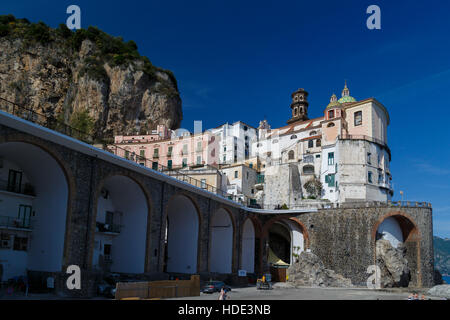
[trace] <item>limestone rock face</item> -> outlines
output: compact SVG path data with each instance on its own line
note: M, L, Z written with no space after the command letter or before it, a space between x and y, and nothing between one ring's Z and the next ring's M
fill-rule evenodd
M88 39L84 40L78 52L66 46L58 39L46 45L38 42L26 43L23 39L17 38L0 37L0 97L24 106L40 113L70 122L70 116L76 111L87 111L93 122L93 135L98 138L110 138L118 134L145 133L160 124L164 124L172 129L179 128L182 118L181 101L174 78L163 71L157 71L152 76L142 71L143 62L138 59L127 64L111 66L107 61L97 69L89 64L98 57L100 51L93 42ZM100 70L96 75L95 70Z
M407 287L410 280L410 271L408 266L408 262L406 258L406 249L401 242L395 249L388 240L381 239L376 242L376 248L377 264L381 270L381 287Z
M303 251L299 256L298 261L291 265L288 270L288 281L296 286L325 287L353 287L351 280L346 278L341 275L337 274L332 270L325 268L323 263L318 256L310 252Z
M444 285L439 285L435 286L428 291L428 294L432 296L440 297L448 299L450 299L450 285L446 284L442 284Z

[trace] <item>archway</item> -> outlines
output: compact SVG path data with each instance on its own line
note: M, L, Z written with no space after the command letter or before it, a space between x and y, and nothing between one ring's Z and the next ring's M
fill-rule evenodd
M68 213L69 185L65 172L52 155L38 146L24 142L7 142L0 144L0 208L1 212L0 227L2 250L3 281L15 276L26 275L26 270L52 272L60 272L64 263L64 249L66 234L66 222Z
M233 238L234 230L232 221L229 214L225 209L222 208L213 213L211 220L211 227L210 235L211 239L210 254L210 272L225 273L231 273L232 271Z
M241 260L241 264L240 269L245 270L249 273L254 273L255 269L255 229L253 223L250 219L246 219L243 225L242 237Z
M125 273L143 273L145 268L146 255L147 247L146 243L147 235L147 224L149 213L149 208L147 199L142 189L135 181L128 177L116 175L110 177L105 180L98 196L94 246L93 265L95 269L99 269L106 271Z
M374 227L372 233L372 237L374 244L380 239L385 239L389 241L393 247L397 248L399 243L402 241L406 250L406 258L411 277L410 281L410 285L421 287L422 283L421 278L420 255L420 233L416 223L413 220L413 219L402 212L394 212L386 215L377 222ZM376 245L375 245L374 254L374 258L376 261Z
M199 215L197 210L192 201L187 196L181 195L177 195L169 200L167 208L167 213L165 239L165 264L163 268L164 272L183 273L192 274L197 272L198 251L199 219Z

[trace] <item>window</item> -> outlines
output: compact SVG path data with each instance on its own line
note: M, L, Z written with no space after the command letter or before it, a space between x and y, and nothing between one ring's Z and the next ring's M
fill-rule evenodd
M329 128L333 127L336 125L332 122L331 122L326 126Z
M200 165L202 161L202 157L201 156L197 156L197 164Z
M334 165L334 152L329 152L328 155L328 165Z
M197 143L197 151L202 151L202 143L203 142L199 141Z
M182 161L182 167L186 167L187 165L187 158L183 158Z
M249 129L247 128L249 127L245 126L243 127L244 131L247 131Z
M362 124L362 111L358 111L354 113L354 126L358 126Z
M314 146L314 141L313 140L309 140L308 143L308 148L313 148Z
M168 160L168 161L167 165L169 169L172 169L172 160Z
M246 178L248 181L249 177L249 172L246 172Z
M140 150L140 155L141 159L144 158L145 158L145 150Z
M316 142L316 147L320 147L321 145L321 139L317 139Z
M172 154L173 148L174 147L170 146L168 148L168 156L171 156Z
M296 106L293 111L293 115L296 116L297 116L298 110Z
M26 237L22 237L14 236L14 239L13 250L18 251L27 251L27 246L28 240Z
M226 161L226 156L224 154L223 159L224 164Z
M294 151L292 150L290 150L288 154L288 158L289 160L293 160L294 158Z
M253 163L250 163L249 166L251 168L253 168Z
M333 174L329 174L331 175L326 175L325 178L325 183L327 183L329 187L334 187L335 185L335 175Z
M379 173L378 176L378 184L382 184L383 182L383 175Z
M314 157L319 158L322 156L319 154L318 154Z
M310 165L307 165L303 167L303 174L308 174L306 175L313 174L314 174L314 166Z
M154 158L158 158L159 156L159 150L160 149L156 148L154 150L153 156Z
M183 148L182 152L183 154L187 154L188 152L188 146L186 143L184 146L183 144Z
M309 134L309 136L312 136L317 135L317 132L315 131L311 131Z
M202 189L206 189L206 179L201 179L201 187Z
M328 118L330 119L334 118L334 110L329 110L328 113Z
M152 169L154 170L158 170L158 162L152 162Z
M272 141L273 144L278 143L278 140L276 139Z
M297 136L295 135L293 135L289 138L292 140L293 139L297 139Z
M371 154L369 151L367 154L367 163L370 164L371 164Z
M368 181L369 183L373 183L372 175L373 175L371 171L369 171L368 174Z
M234 178L238 178L238 171L234 171Z

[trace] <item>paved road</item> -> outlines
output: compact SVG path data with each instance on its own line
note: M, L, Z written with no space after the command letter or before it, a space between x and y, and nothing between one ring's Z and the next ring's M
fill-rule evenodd
M276 287L272 290L258 290L254 287L247 287L245 288L233 288L229 295L231 300L406 300L413 291L399 290L393 290L388 292L383 290L373 290L362 288L296 288ZM201 293L200 296L194 297L173 298L168 300L218 300L218 293L210 294ZM431 297L425 296L426 300Z

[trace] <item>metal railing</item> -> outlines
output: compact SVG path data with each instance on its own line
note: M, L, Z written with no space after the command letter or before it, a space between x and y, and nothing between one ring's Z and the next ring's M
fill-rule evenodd
M5 180L0 180L0 190L5 191L22 194L31 196L35 196L35 193L34 188L31 184L27 183L17 184L12 184Z
M29 218L21 218L6 216L0 216L0 227L7 228L14 228L31 229L31 219Z
M96 227L98 230L98 232L107 232L120 233L121 231L122 225L116 224L109 224L100 222L96 222Z
M117 155L119 150L123 151L124 156L130 150L114 145L104 139L95 138L90 134L77 129L57 119L52 115L43 115L25 107L0 97L0 110L11 114L18 117L66 135L97 147L101 146L101 149ZM246 205L250 201L248 199L229 194L224 190L207 184L189 176L186 174L162 165L158 163L157 166L153 167L153 160L136 155L130 154L128 160L138 163L145 159L145 166L150 169L161 172L177 179L188 183L204 190L211 192L235 202ZM147 164L151 165L150 168Z

